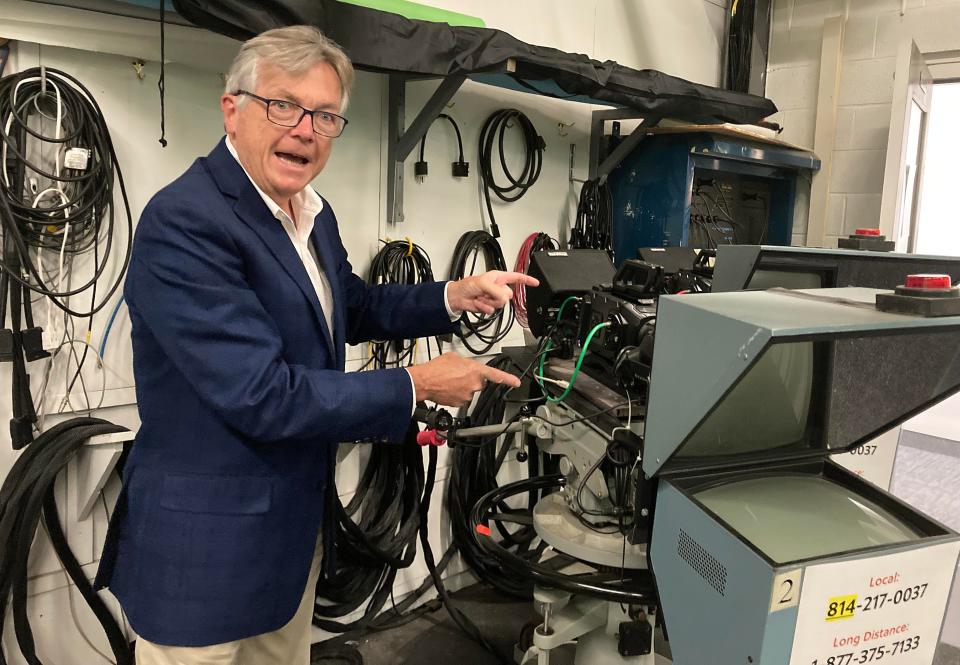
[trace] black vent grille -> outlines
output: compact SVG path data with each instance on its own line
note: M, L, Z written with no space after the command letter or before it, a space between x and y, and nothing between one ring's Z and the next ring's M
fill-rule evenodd
M727 574L727 568L684 531L680 529L678 541L678 555L684 560L709 584L721 595L725 595L725 589Z

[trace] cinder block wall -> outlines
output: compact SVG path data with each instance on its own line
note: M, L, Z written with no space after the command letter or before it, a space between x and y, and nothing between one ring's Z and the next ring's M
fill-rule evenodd
M899 0L775 0L766 93L781 109L773 118L784 126L783 139L813 149L822 36L824 19L833 16L845 17L833 163L829 186L826 246L836 246L836 239L851 233L855 228L876 226L879 220L887 137L890 119L897 51L903 39L914 39L923 53L960 49L960 0L906 0L905 5Z

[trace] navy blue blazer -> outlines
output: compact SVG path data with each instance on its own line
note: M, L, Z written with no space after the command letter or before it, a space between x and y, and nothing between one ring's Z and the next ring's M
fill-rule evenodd
M325 202L310 236L332 288L335 330L328 330L313 286L288 236L222 142L205 158L198 159L185 174L154 196L140 217L124 293L131 319L137 399L142 423L124 469L123 488L110 526L96 585L110 588L120 601L136 633L151 641L165 645L200 646L235 640L280 628L292 617L301 599L326 503L335 491L333 472L338 441L400 442L409 423L413 397L407 373L402 368L344 374L345 342L440 335L453 329L443 303L443 284L369 287L353 273L330 206Z

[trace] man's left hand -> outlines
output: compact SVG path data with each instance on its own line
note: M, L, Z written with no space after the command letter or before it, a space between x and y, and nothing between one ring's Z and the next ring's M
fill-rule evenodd
M488 314L504 307L513 297L512 283L527 286L538 286L539 280L522 273L493 270L480 275L467 277L449 284L447 294L450 307L455 312L467 311Z

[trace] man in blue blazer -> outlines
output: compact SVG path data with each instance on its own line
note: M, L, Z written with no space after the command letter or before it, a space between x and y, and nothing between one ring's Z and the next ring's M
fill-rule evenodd
M517 385L516 377L450 353L412 368L345 373L345 344L374 339L409 338L450 332L460 311L493 312L511 298L510 283L537 283L525 275L495 272L448 283L367 287L352 271L330 206L309 185L328 160L333 140L342 132L353 70L344 53L314 28L298 26L267 31L243 45L231 69L221 103L227 137L148 203L139 222L124 293L131 316L138 405L142 423L125 468L123 489L109 531L96 584L113 590L138 635L137 660L142 665L307 665L314 589L324 549L331 547L333 520L323 516L333 494L336 442L402 442L417 399L458 406L489 381Z

